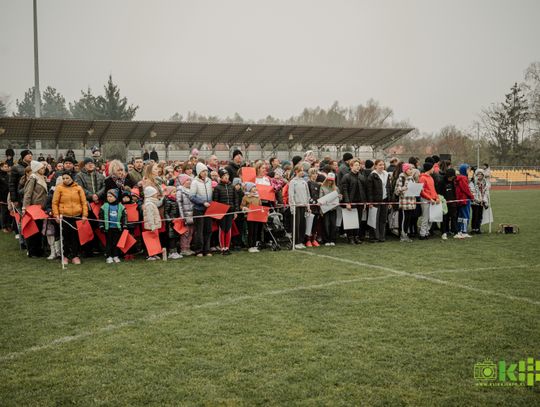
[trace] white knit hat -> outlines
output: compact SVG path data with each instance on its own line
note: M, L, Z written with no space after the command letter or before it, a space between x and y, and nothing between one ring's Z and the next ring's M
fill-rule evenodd
M157 194L158 193L157 189L151 186L148 186L144 188L144 196L147 197L151 197Z
M45 164L43 162L32 160L30 165L33 173L37 173L39 170L43 168Z
M198 177L203 171L208 171L208 167L204 164L200 162L199 161L196 165L196 173Z

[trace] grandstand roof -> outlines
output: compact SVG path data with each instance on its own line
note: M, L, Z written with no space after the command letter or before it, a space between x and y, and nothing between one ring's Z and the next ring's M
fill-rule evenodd
M244 145L255 144L295 144L332 145L341 146L345 144L359 146L385 147L395 142L414 129L410 128L380 128L334 127L299 125L228 123L175 122L169 121L125 121L34 118L2 117L0 121L0 138L28 143L35 140L49 140L57 143L63 140L77 141L85 145L103 144L107 141L137 142L143 145L148 142L155 143L203 143L216 144L220 143Z

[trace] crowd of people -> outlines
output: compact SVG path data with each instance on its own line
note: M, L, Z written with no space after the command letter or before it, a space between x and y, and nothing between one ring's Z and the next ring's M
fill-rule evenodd
M427 156L423 163L416 157L410 157L406 163L393 157L387 165L384 160L361 160L346 152L339 162L329 157L319 158L311 150L286 162L275 158L246 162L240 149L234 151L229 162L220 162L214 154L203 160L195 149L185 161L157 161L157 154L134 157L126 164L118 160L104 161L98 148L94 148L90 157L77 161L72 150L57 160L41 155L36 159L30 150L21 151L19 160L14 162L15 151L7 149L5 160L0 163L0 225L4 233L14 233L29 257L46 257L51 260L58 259L63 248L63 263L81 264L81 257L103 255L109 264L144 256L149 262L163 257L173 260L192 255L201 257L216 254L229 255L232 251L246 249L253 254L266 247L267 235L264 221L252 219L249 215L255 208L266 207L282 216L287 237L295 237L291 244L297 249L335 245L340 240L352 245L383 242L391 235L405 243L434 237L464 239L481 232L482 214L489 206L489 165L475 169L464 163L454 168L450 160L440 160L438 156ZM28 208L41 208L48 217L34 219L37 231L24 237L24 221ZM358 217L357 229L344 229L339 212L355 210ZM155 233L163 250L159 255L149 250L144 237L146 232ZM442 222L430 222L430 206L441 203L444 210ZM80 244L80 226L89 223L95 235L90 241ZM227 205L225 214L217 218L206 215L213 202ZM324 210L319 201L328 194L338 195L339 203ZM119 243L126 230L135 240L129 250L123 250ZM419 197L405 193L412 184L423 184ZM367 213L377 207L375 218L369 225Z

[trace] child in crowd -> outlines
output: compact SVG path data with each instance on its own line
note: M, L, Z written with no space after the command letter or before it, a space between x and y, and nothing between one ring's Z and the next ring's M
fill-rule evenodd
M288 193L291 214L295 214L295 241L293 243L297 249L302 249L306 248L307 236L305 236L306 226L306 217L311 211L309 205L310 193L308 185L304 177L304 169L302 164L297 164L294 169L294 178L290 181Z
M399 200L399 206L400 212L399 216L400 230L400 240L403 242L412 242L409 236L409 232L411 229L411 225L416 207L416 197L412 196L406 196L406 192L408 189L409 184L414 183L413 172L413 166L408 163L403 163L402 167L402 171L399 175L395 187L395 194Z
M179 205L176 199L176 188L169 186L168 189L168 193L165 198L164 206L164 210L165 218L170 219L166 221L168 233L168 247L169 251L168 256L169 259L179 259L183 257L178 251L179 234L174 228L174 223L171 219L175 219L180 217Z
M229 174L225 169L221 169L218 171L220 182L214 189L213 194L213 201L215 201L229 206L228 213L233 212L238 205L236 201L236 195L232 186L229 180ZM232 223L235 216L237 215L227 214L219 222L219 242L222 255L230 255L230 247L232 232Z
M337 231L337 207L330 210L323 214L321 210L321 214L323 223L323 229L324 233L323 235L325 246L335 246ZM333 192L338 191L335 181L336 177L334 173L331 172L327 174L326 178L322 184L320 190L319 196L320 198Z
M161 218L158 207L159 199L157 199L158 193L157 189L152 186L146 186L144 189L143 220L144 218L144 229L148 231L155 231L160 229L162 225L161 222ZM146 260L151 261L159 260L159 256L148 256Z
M312 215L314 215L311 232L309 235L305 245L308 247L319 247L319 244L317 240L317 230L319 225L320 215L320 208L317 201L320 196L320 191L321 185L317 181L319 173L316 168L310 168L308 172L308 182L307 180L310 196L309 201Z
M245 213L239 213L234 221L236 225L238 231L238 235L232 237L232 241L233 249L237 250L241 249L245 247L245 237L246 233L245 230L246 226ZM236 213L237 212L241 211L241 203L243 199L244 195L244 191L241 179L239 178L234 178L232 182L233 189L235 196L235 201L237 205L235 209Z
M459 168L459 175L455 178L456 198L458 201L458 232L454 237L459 239L462 238L468 238L472 237L468 233L468 224L470 217L471 202L474 198L474 197L469 186L468 172L469 168L469 164L462 164Z
M261 201L258 194L256 186L254 183L248 182L245 186L245 194L241 202L241 210L248 212L250 205L261 206ZM257 245L261 235L262 227L262 222L247 221L248 229L248 252L253 253L259 252Z
M196 254L191 249L191 243L194 230L193 208L193 204L190 198L190 190L192 178L186 174L181 174L177 179L177 187L176 198L178 205L180 216L184 221L184 224L186 228L186 232L180 236L180 240L181 256L187 256Z
M447 168L444 173L442 184L442 194L447 203L447 213L443 215L442 230L442 239L447 240L449 234L456 236L458 232L457 217L458 206L456 202L450 202L456 200L456 190L455 183L456 173L454 168Z
M127 217L124 205L118 201L118 189L110 189L107 193L106 198L107 202L104 203L100 209L99 214L99 218L100 222L99 226L101 230L105 235L106 241L105 253L106 257L106 263L120 263L120 251L117 246L119 240L123 230L127 228Z
M483 210L489 207L488 194L488 186L482 169L477 169L475 173L473 184L473 190L474 200L472 203L472 212L471 229L471 233L477 234L481 234L481 227L483 215Z
M208 256L213 256L210 252L210 243L212 231L212 218L204 216L206 210L210 205L212 201L213 189L211 180L208 176L208 167L204 164L199 162L196 166L196 170L197 176L192 180L190 190L190 198L194 205L194 244L197 257Z

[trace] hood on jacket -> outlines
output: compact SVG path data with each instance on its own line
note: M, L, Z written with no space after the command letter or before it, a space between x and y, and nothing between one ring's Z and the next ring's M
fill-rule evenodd
M469 165L464 163L465 164L461 164L459 168L459 173L464 176L467 176L468 174Z

